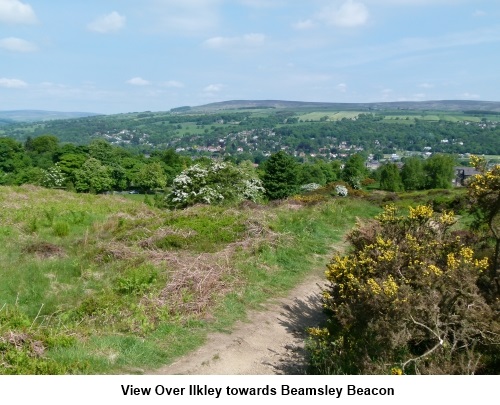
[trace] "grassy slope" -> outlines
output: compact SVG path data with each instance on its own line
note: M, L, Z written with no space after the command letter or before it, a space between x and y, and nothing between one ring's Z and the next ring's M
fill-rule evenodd
M354 224L356 217L372 216L378 209L360 200L337 199L313 206L290 205L266 206L243 206L236 208L197 206L183 211L169 212L147 207L141 202L114 196L80 195L28 186L18 187L0 187L0 358L5 365L3 373L133 373L165 364L201 344L209 330L228 330L235 320L244 317L245 309L258 306L267 297L283 293L297 283L312 268L325 265L332 246Z

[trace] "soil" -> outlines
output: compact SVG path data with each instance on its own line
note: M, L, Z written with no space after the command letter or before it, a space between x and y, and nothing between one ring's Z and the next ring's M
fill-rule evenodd
M299 375L307 373L307 354L304 348L306 328L320 325L324 317L321 308L320 291L325 282L324 269L318 269L285 297L268 301L264 306L264 310L249 313L246 321L237 323L230 334L217 333L209 336L205 345L174 363L156 370L149 374L180 375Z

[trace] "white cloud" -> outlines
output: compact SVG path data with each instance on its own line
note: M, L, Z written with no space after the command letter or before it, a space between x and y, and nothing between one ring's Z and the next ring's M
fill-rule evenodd
M44 89L63 89L67 88L67 86L63 84L53 83L54 82L43 81L45 82L41 82L39 86Z
M31 42L18 38L12 37L8 37L10 38L5 38L0 40L0 48L10 51L15 52L33 52L37 50L37 46Z
M342 93L346 93L348 88L347 84L343 83L341 83L337 85L337 90L341 92Z
M34 11L29 4L25 4L18 0L0 0L0 22L23 24L32 24L38 22Z
M8 88L13 89L17 89L29 87L27 83L23 81L18 79L0 78L0 87Z
M393 91L394 90L387 88L381 90L381 97L383 101L387 101L391 99L395 99L392 97Z
M284 3L283 1L275 0L240 0L241 3L246 6L256 8L270 8L281 7Z
M340 67L357 66L362 65L376 61L405 57L405 55L419 57L430 55L437 50L458 48L461 47L492 43L500 43L500 27L491 27L475 30L452 33L434 37L424 37L404 38L393 42L380 45L359 47L345 48L338 53L338 57L331 65L337 68Z
M484 17L488 14L485 11L481 10L476 10L473 14L474 17Z
M367 3L372 3L376 5L380 5L403 6L420 6L433 5L433 6L441 4L457 5L461 3L477 1L478 0L363 0Z
M172 32L178 35L192 35L201 34L212 31L218 27L221 19L219 10L219 6L223 0L155 0L156 6L154 9L155 14L160 20L160 30Z
M460 98L465 99L479 99L481 98L480 95L472 93L466 92L462 94L461 93Z
M313 28L315 25L314 21L311 19L307 19L305 20L301 20L292 25L294 29L300 30L304 30Z
M302 73L300 74L294 74L289 77L290 82L299 85L316 85L320 84L322 85L332 79L330 75L318 73Z
M349 28L361 26L365 25L368 21L370 15L367 7L363 4L352 0L348 0L339 7L333 6L325 7L317 16L318 19L323 21L330 25Z
M126 17L121 15L118 12L114 11L112 13L99 17L87 25L87 28L91 31L103 34L116 32L124 28L126 23Z
M425 100L426 98L426 94L424 93L415 93L417 94L413 94L413 98L416 100Z
M430 89L434 87L434 85L429 83L420 83L418 87L425 89Z
M223 37L219 36L210 38L204 42L204 46L208 48L215 49L240 49L245 48L256 47L260 46L264 44L266 39L265 35L256 33L248 34L243 36L233 37Z
M175 80L171 80L166 82L163 85L170 88L182 88L184 87L184 83Z
M222 91L225 86L222 84L211 84L207 86L202 90L206 93L217 93L221 91Z
M136 77L127 81L126 83L136 86L147 86L151 84L151 82L140 77Z

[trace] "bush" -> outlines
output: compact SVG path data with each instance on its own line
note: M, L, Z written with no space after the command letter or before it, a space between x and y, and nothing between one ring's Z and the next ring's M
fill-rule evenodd
M172 189L168 199L174 207L186 207L197 203L212 204L219 204L231 202L239 202L245 200L257 201L262 197L264 190L261 183L254 171L248 168L242 168L227 162L211 162L206 166L197 163L185 170L173 180Z
M314 371L318 373L363 374L453 374L496 373L495 358L499 355L500 333L499 313L487 302L477 284L489 266L489 259L476 257L473 247L466 245L457 234L449 230L455 222L453 214L446 211L438 215L428 206L410 207L408 216L400 216L394 205L389 205L377 219L356 229L348 236L354 250L346 256L335 256L327 267L328 286L323 292L324 307L330 316L326 328L311 328L309 346Z
M348 195L348 191L346 187L340 185L336 185L338 186L335 186L335 191L338 196L345 197Z
M321 185L316 183L310 183L301 186L300 189L303 192L311 192L321 188Z

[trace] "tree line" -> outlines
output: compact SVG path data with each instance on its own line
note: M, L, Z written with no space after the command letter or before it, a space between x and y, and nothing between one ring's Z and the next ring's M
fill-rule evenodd
M259 179L263 197L270 200L284 198L311 189L342 181L354 189L359 189L378 180L381 189L390 191L415 190L434 188L449 188L454 174L455 159L452 155L436 154L425 160L417 157L406 158L402 169L391 162L372 172L365 167L366 154L358 153L350 156L346 161L314 159L306 162L300 162L294 157L283 151L276 152L257 165L249 161L237 161L229 157L225 159L227 177L212 170L213 160L205 157L194 159L178 154L172 149L154 151L148 155L110 144L106 140L95 139L88 145L62 144L54 135L44 135L28 139L24 143L8 138L0 138L0 184L8 185L35 184L51 187L65 188L79 192L97 193L135 189L143 193L159 190L170 189L177 184L174 180L180 175L188 175L185 171L194 166L210 171L211 175L200 183L199 187L211 187L217 183L219 187L236 187L236 177L246 181Z

